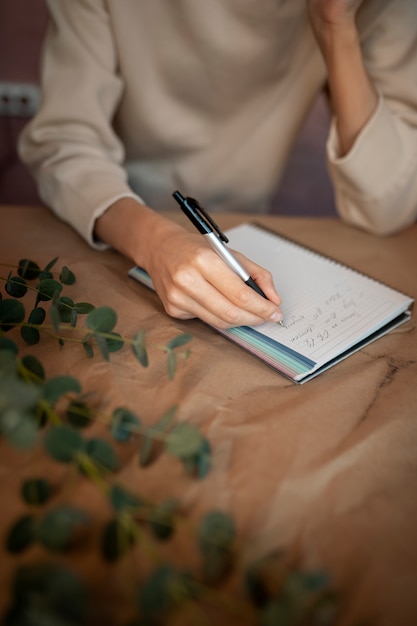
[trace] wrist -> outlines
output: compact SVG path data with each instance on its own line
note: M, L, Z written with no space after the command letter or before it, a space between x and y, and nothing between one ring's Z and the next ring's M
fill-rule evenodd
M145 205L130 197L126 197L115 202L96 220L95 229L95 235L100 239L131 259L135 264L147 269L152 252L155 246L159 247L165 239L182 228L176 224Z

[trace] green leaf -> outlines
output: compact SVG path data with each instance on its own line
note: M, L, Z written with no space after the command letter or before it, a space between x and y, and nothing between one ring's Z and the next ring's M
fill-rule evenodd
M132 345L132 349L136 357L143 367L148 367L149 362L145 342L145 331L142 329L134 336Z
M45 447L51 457L58 461L65 463L69 463L73 461L77 454L85 450L86 445L84 439L76 430L69 426L65 425L58 425L50 428L46 433L44 440Z
M62 290L62 285L57 281L51 278L45 278L40 281L35 290L38 292L38 301L47 301L52 299L56 293L59 295Z
M80 509L70 506L63 505L47 512L39 524L37 532L38 541L51 551L57 552L61 552L66 550L72 546L80 530L84 530L89 520L88 514Z
M19 349L16 343L12 340L6 337L2 336L0 336L0 351L5 350L3 351L11 352L16 355L18 354L19 350ZM1 376L1 371L0 374Z
M61 319L58 307L58 302L53 302L51 305L50 310L49 312L53 328L56 334L60 333L59 332L60 325L61 321Z
M13 299L2 299L0 302L0 329L6 332L10 330L15 326L23 322L25 317L25 309L23 305L20 301Z
M40 334L38 329L31 327L23 326L20 330L20 334L22 338L27 345L36 345L40 340Z
M73 308L71 312L70 323L71 327L75 328L77 324L78 316L78 314L76 310L74 309Z
M19 276L28 280L33 280L38 278L40 272L40 268L38 264L30 260L26 259L19 260L18 268L18 272Z
M76 428L84 428L90 425L92 419L93 413L92 409L84 402L79 400L74 400L69 403L67 408L66 413L69 423Z
M27 291L27 286L26 281L22 278L18 276L16 277L9 276L5 286L6 291L11 297L16 298L20 298L26 295Z
M77 303L73 306L78 314L88 314L95 309L95 306L89 303L85 302L79 302L81 303Z
M14 554L18 554L22 552L32 544L36 537L36 525L35 518L31 515L26 514L17 519L11 528L6 539L6 548L9 553Z
M25 355L22 359L22 364L25 369L31 374L31 379L38 383L42 383L45 379L45 371L43 366L37 358L32 355Z
M33 505L41 505L48 501L52 492L51 484L47 480L40 478L32 478L24 481L21 488L22 499L28 504Z
M109 352L106 339L100 335L96 333L94 336L96 342L100 352L103 358L107 361L109 361Z
M86 452L91 459L98 467L100 469L105 471L114 472L119 468L119 463L114 450L110 443L100 438L93 438L87 441Z
M117 322L117 315L115 311L111 308L107 306L103 306L95 309L89 314L86 320L86 326L94 333L108 333L112 331Z
M28 319L28 323L33 324L40 325L44 322L46 315L46 310L41 307L35 307L30 313Z
M71 315L73 310L74 305L74 301L70 298L66 296L63 296L59 298L57 305L60 321L64 323L70 323L71 319Z
M67 285L71 285L75 283L76 279L75 275L67 266L63 266L63 267L60 274L60 280L63 284Z
M234 522L230 515L220 511L212 511L205 516L199 528L198 533L199 545L202 550L213 545L223 549L230 549L235 539L236 531Z
M8 626L79 626L86 623L88 605L86 589L81 579L66 567L43 563L39 564L19 567L15 576L13 587L13 601L10 612L12 619Z
M109 494L110 502L113 508L116 512L127 511L136 511L142 506L143 502L140 498L123 487L119 485L115 484L111 487Z
M33 447L36 441L38 432L37 424L32 415L20 411L15 408L9 408L2 412L0 419L0 431L14 447L25 449Z
M183 333L171 339L167 344L166 347L168 350L172 350L176 348L180 347L184 345L190 341L193 338L191 334L187 333Z
M122 442L127 441L135 430L137 430L140 425L140 420L133 412L123 407L119 407L113 411L112 418L110 424L110 431L112 435L117 441Z
M143 438L140 445L139 452L139 463L141 467L147 467L151 461L154 448L154 443L152 437L146 434Z
M102 540L102 553L105 560L111 562L115 561L124 555L131 546L135 543L135 539L130 528L122 523L118 518L114 518L107 523L104 529Z
M154 507L151 514L150 523L152 531L156 538L160 540L165 540L171 537L175 528L175 513L178 507L178 502L174 499L169 499Z
M162 564L142 583L139 592L139 607L141 615L148 619L159 618L175 606L187 601L192 594L191 586L187 577L182 573L175 571L170 565Z
M47 264L43 270L43 272L49 272L56 263L57 262L59 257L57 256L47 263Z
M94 353L93 349L91 345L88 341L84 340L82 343L84 350L89 358L93 358L94 354Z
M124 340L120 334L115 332L114 332L112 333L111 334L111 338L107 337L105 339L107 346L108 351L112 353L117 351L121 349L122 348L124 344Z
M78 380L70 376L58 376L47 380L43 387L42 395L45 401L52 405L53 405L64 395L71 392L77 393L81 393L81 386Z
M186 423L182 423L175 426L173 430L168 434L166 442L166 448L168 452L177 457L182 458L191 457L199 453L203 445L204 439L200 432L193 424Z

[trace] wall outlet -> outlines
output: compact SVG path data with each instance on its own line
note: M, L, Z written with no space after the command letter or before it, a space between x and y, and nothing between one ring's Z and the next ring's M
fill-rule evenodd
M39 106L41 98L41 93L38 85L26 83L22 83L0 82L0 116L31 117L35 114Z

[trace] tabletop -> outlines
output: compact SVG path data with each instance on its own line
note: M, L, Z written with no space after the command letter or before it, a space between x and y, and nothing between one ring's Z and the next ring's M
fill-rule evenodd
M190 475L175 455L163 453L148 467L141 467L134 444L118 444L119 469L115 478L125 488L155 502L174 497L193 528L211 511L222 511L234 520L241 564L278 551L295 554L300 569L327 571L339 599L336 625L415 626L417 622L417 392L417 347L415 318L302 386L293 384L198 320L178 321L166 315L156 294L127 277L131 262L112 250L95 251L44 207L1 206L0 211L0 258L2 279L23 259L32 259L42 267L58 255L57 267L69 267L78 279L65 290L74 301L112 307L117 313L117 329L125 338L145 330L150 362L144 369L126 345L106 360L98 353L90 359L79 344L67 342L61 347L53 336L44 336L36 346L25 345L16 329L6 334L19 345L19 355L34 354L43 362L47 377L62 375L76 376L102 414L111 415L116 407L127 407L140 417L141 424L152 426L173 406L178 406L174 423L193 424L209 443L212 467L202 479ZM312 247L417 298L417 225L383 239L348 226L336 219L256 216L256 222ZM90 552L110 514L107 501L83 475L72 478L72 499L89 510L94 520L94 536L65 558L89 581L100 600L96 608L97 624L126 623L123 606L142 567L146 546L138 545L116 563L104 563ZM52 503L64 501L60 489L68 467L44 457L43 451L14 450L4 440L0 442L1 536L3 545L13 521L27 509L18 491L21 481L45 469L54 487ZM0 558L0 614L4 614L9 602L10 579L17 566L45 558L45 548L37 545L15 556L3 549ZM181 531L157 548L169 562L193 568L198 560L186 531ZM174 378L168 377L165 345L180 333L191 333L188 359L178 359ZM234 623L237 613L222 604L213 622L202 617L171 623ZM216 215L222 230L248 220L248 215ZM97 420L86 428L94 435L108 437L108 422ZM236 601L244 595L237 577L224 583ZM252 612L235 623L252 623ZM178 214L174 219L189 227ZM62 554L52 556L62 562Z

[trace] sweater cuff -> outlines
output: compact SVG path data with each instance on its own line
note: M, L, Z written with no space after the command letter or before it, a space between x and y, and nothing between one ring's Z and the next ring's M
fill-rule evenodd
M350 196L369 198L376 198L382 196L394 186L401 174L400 169L404 162L399 156L404 154L404 147L400 130L394 117L383 99L380 95L377 108L356 139L350 151L342 157L338 156L340 151L335 119L332 120L327 146L327 157L331 173L340 191L345 192Z

